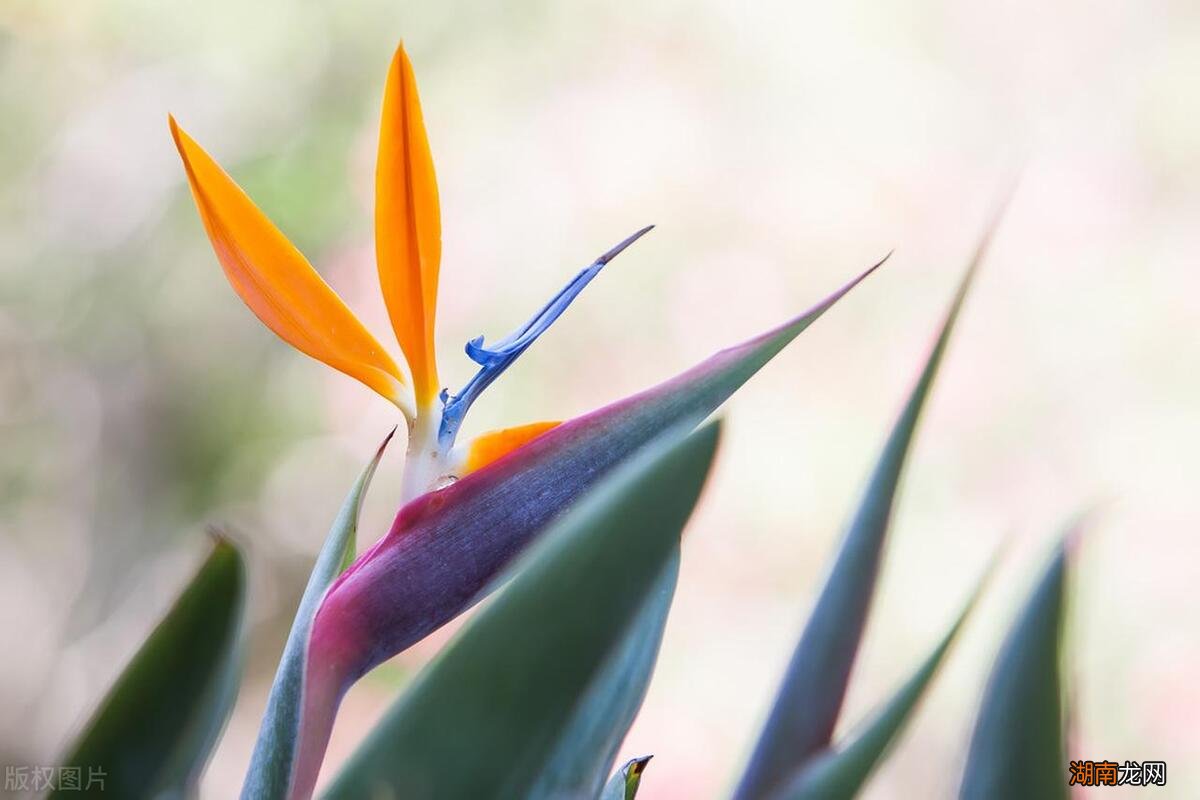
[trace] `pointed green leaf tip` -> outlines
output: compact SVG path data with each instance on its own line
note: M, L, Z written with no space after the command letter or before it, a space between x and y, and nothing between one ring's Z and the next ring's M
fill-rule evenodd
M421 795L449 800L488 797L525 797L571 723L579 701L621 643L679 546L681 533L699 495L714 455L719 429L715 422L684 438L672 430L606 478L546 532L509 573L513 579L416 680L347 763L326 796L336 798Z
M79 768L83 775L104 773L104 796L121 797L190 797L236 697L240 659L239 637L245 586L244 566L240 554L230 542L217 535L209 555L178 599L128 664L69 753L61 760L64 768ZM61 787L51 797L71 798L80 792Z
M966 294L986 253L990 234L982 239L961 281L929 357L885 445L840 548L834 564L790 662L770 715L734 796L736 800L755 800L770 796L786 787L805 763L829 746L844 698L878 576L888 527L903 468L926 400L932 386Z
M965 800L996 800L1019 797L1052 799L1068 797L1064 722L1061 651L1065 615L1068 554L1081 523L1076 521L1058 545L1049 564L1015 622L998 655L982 700L965 767L959 796Z
M292 775L301 714L305 657L313 618L320 601L329 585L354 559L356 548L356 531L363 499L385 449L395 432L393 428L353 485L333 523L311 573L293 622L269 696L241 796L245 800L268 800L287 797Z
M648 755L630 760L612 776L610 780L604 787L598 800L635 800L645 768L652 757Z
M908 720L926 690L979 598L992 571L989 569L951 627L932 652L892 697L877 711L875 715L845 742L837 744L810 759L782 789L771 795L771 800L839 800L856 796Z

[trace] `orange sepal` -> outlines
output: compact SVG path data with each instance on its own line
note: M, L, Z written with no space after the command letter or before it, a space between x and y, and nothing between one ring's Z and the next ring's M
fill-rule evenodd
M364 383L412 417L412 402L409 389L396 363L298 250L209 155L171 119L170 128L183 162L196 206L221 265L235 291L262 322L285 341L306 354Z
M441 248L441 222L436 177L411 64L401 44L390 66L384 95L376 173L376 257L381 288L393 329L411 369L418 408L428 407L440 389L434 350L434 327Z
M542 421L488 432L476 437L470 444L463 462L461 474L465 475L488 465L559 425L559 421Z

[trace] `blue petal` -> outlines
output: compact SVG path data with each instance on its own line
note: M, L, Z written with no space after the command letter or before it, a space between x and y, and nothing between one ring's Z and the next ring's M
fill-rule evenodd
M550 327L606 264L654 226L647 226L630 236L595 260L592 264L582 270L527 322L511 334L486 347L482 335L467 342L465 349L469 358L480 366L479 370L460 392L452 396L444 389L440 396L444 405L439 434L439 444L443 450L448 449L453 443L466 412L475 399L543 333Z

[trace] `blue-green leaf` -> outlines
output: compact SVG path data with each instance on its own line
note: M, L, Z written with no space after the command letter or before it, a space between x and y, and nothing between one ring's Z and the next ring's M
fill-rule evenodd
M184 591L126 667L62 763L63 769L74 769L102 780L105 796L128 798L184 797L192 793L236 697L240 665L240 632L245 586L243 558L230 542L217 536L210 554ZM52 796L67 798L79 793L62 785Z
M511 582L464 630L415 681L341 771L327 796L333 798L422 795L441 798L526 797L570 725L579 701L620 644L678 548L681 532L699 495L715 451L719 427L714 423L681 440L675 432L653 443L590 491L517 561Z
M640 784L641 778L647 764L651 760L651 756L643 756L629 761L613 775L611 779L604 787L598 800L634 800Z
M1068 798L1062 683L1061 644L1065 617L1068 545L1073 537L1069 534L1059 545L1001 648L984 693L969 750L959 796L967 800L996 800L1019 797L1042 798Z
M677 551L668 562L619 645L579 701L573 716L535 786L527 795L528 800L558 800L577 797L594 797L604 785L619 748L635 718L647 691L662 639L678 576L679 556Z
M856 795L904 726L931 682L983 589L983 581L954 623L932 652L900 688L859 731L852 734L845 742L839 743L811 758L783 788L771 795L771 800L842 800Z
M779 790L803 763L828 747L841 708L879 572L886 535L902 471L922 411L969 286L986 251L986 236L963 277L930 355L884 447L822 591L789 664L768 719L735 794L736 800L756 800Z
M356 531L363 498L386 447L395 433L393 428L356 480L335 519L316 561L299 604L272 686L241 795L244 800L267 800L287 797L294 764L302 703L305 657L313 618L320 601L329 585L355 558Z

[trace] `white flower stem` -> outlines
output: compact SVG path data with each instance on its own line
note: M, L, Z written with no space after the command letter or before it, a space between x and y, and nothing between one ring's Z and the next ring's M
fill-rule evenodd
M409 425L409 438L401 490L401 502L406 503L434 488L449 471L449 466L446 453L442 453L439 447L438 436L441 420L441 403L436 403L419 410L414 423Z

